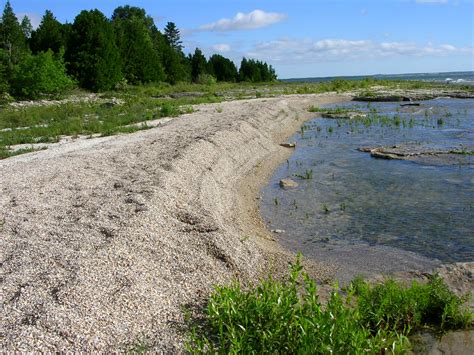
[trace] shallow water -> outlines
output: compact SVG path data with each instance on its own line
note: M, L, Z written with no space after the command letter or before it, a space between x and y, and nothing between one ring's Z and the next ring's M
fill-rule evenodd
M454 148L471 150L474 144L474 100L439 99L422 102L420 107L401 107L399 103L362 104L351 103L337 107L353 107L367 112L376 110L371 120L341 120L317 118L308 122L288 141L297 141L297 148L289 160L278 168L263 192L261 207L263 217L269 228L286 230L277 237L288 248L320 260L360 259L357 263L390 272L402 269L403 260L409 257L428 265L433 260L444 262L474 261L474 155L457 155L449 162L419 162L373 159L370 154L357 151L360 146L388 146L405 143L436 148ZM283 190L278 186L279 180L288 176L300 184L294 190ZM370 253L376 253L374 260L368 260ZM399 255L395 259L389 255Z

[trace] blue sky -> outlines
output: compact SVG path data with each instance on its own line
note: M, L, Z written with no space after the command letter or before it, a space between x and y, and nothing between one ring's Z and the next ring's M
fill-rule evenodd
M474 0L253 0L216 0L103 1L77 0L73 1L43 0L10 0L14 10L20 17L27 14L36 25L46 9L50 9L60 21L73 22L74 18L81 10L98 8L108 17L117 6L128 4L144 8L161 30L168 21L175 22L182 33L182 40L188 53L198 46L208 55L217 52L232 59L237 63L245 56L267 61L275 67L280 78L322 76L454 71L474 71ZM2 6L6 2L0 0Z

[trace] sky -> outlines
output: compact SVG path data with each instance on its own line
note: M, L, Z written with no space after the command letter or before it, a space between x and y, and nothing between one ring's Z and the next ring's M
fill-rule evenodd
M76 15L82 10L99 9L109 18L116 7L126 5L137 6L145 9L154 20L159 29L163 29L168 21L175 23L180 30L186 54L198 47L208 56L218 52L239 64L242 57L252 58L266 61L275 68L279 78L287 78L431 72L474 71L474 0L252 0L145 0L139 1L101 0L9 0L18 17L28 15L34 26L38 25L46 9L51 10L60 22L73 22ZM4 6L5 1L0 0L0 6Z

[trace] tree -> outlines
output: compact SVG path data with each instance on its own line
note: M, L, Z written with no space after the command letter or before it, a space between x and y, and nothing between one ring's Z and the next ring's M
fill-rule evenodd
M183 48L182 43L180 39L180 32L179 30L173 22L168 22L164 30L164 35L169 45L175 50L179 52L181 52Z
M9 72L11 72L13 65L17 64L20 60L27 52L27 48L26 39L21 27L9 1L6 2L0 24L0 45L6 52L6 64Z
M113 22L120 20L124 21L129 20L133 18L137 18L141 20L145 25L150 33L150 35L153 30L157 30L152 17L146 14L146 11L142 8L127 5L125 6L121 6L116 8L113 13L111 18Z
M238 72L236 67L234 63L230 60L218 54L214 54L209 60L209 70L216 78L219 81L235 82L238 77Z
M34 54L42 51L46 51L49 49L56 53L60 52L61 48L66 46L65 27L56 19L51 11L47 10L43 16L40 24L38 28L32 33L30 43L30 47Z
M108 19L98 10L84 11L76 17L72 26L66 52L66 61L69 62L69 70L78 81L81 87L95 91L107 90L112 88L122 77L119 51L116 45L115 37L112 25Z
M14 96L25 98L34 99L42 97L48 97L60 95L74 86L74 82L71 78L67 76L64 62L61 53L55 57L51 49L46 52L42 52L37 55L28 54L19 65L15 67L12 83L12 92Z
M24 35L25 38L28 39L30 38L33 30L33 27L30 20L27 16L24 16L21 22L20 26Z
M207 61L201 50L198 48L196 48L191 60L192 74L192 79L195 83L197 81L200 75L208 73L207 72Z
M277 77L273 68L266 63L260 61L256 61L252 59L248 60L245 58L243 58L240 66L239 73L239 80L242 81L259 82L263 82L274 81Z
M164 81L165 75L158 54L153 45L149 30L144 20L140 17L133 16L122 19L118 17L113 21L118 45L121 55L122 71L126 79L133 83L159 81Z

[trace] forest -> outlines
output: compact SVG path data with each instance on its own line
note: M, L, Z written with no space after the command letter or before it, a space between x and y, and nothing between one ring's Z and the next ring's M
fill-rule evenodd
M110 19L98 10L84 10L77 15L72 23L60 23L51 11L47 10L42 18L40 25L34 30L29 18L25 16L19 21L9 1L7 1L0 21L0 98L2 102L19 99L55 98L76 87L96 92L118 89L128 84L135 85L164 82L174 85L183 82L205 84L211 84L217 82L272 82L278 78L272 66L258 60L243 58L239 68L229 59L219 54L214 54L208 59L198 47L187 56L183 51L180 31L174 22L168 22L162 32L157 28L152 17L148 15L144 9L127 5L115 8Z

